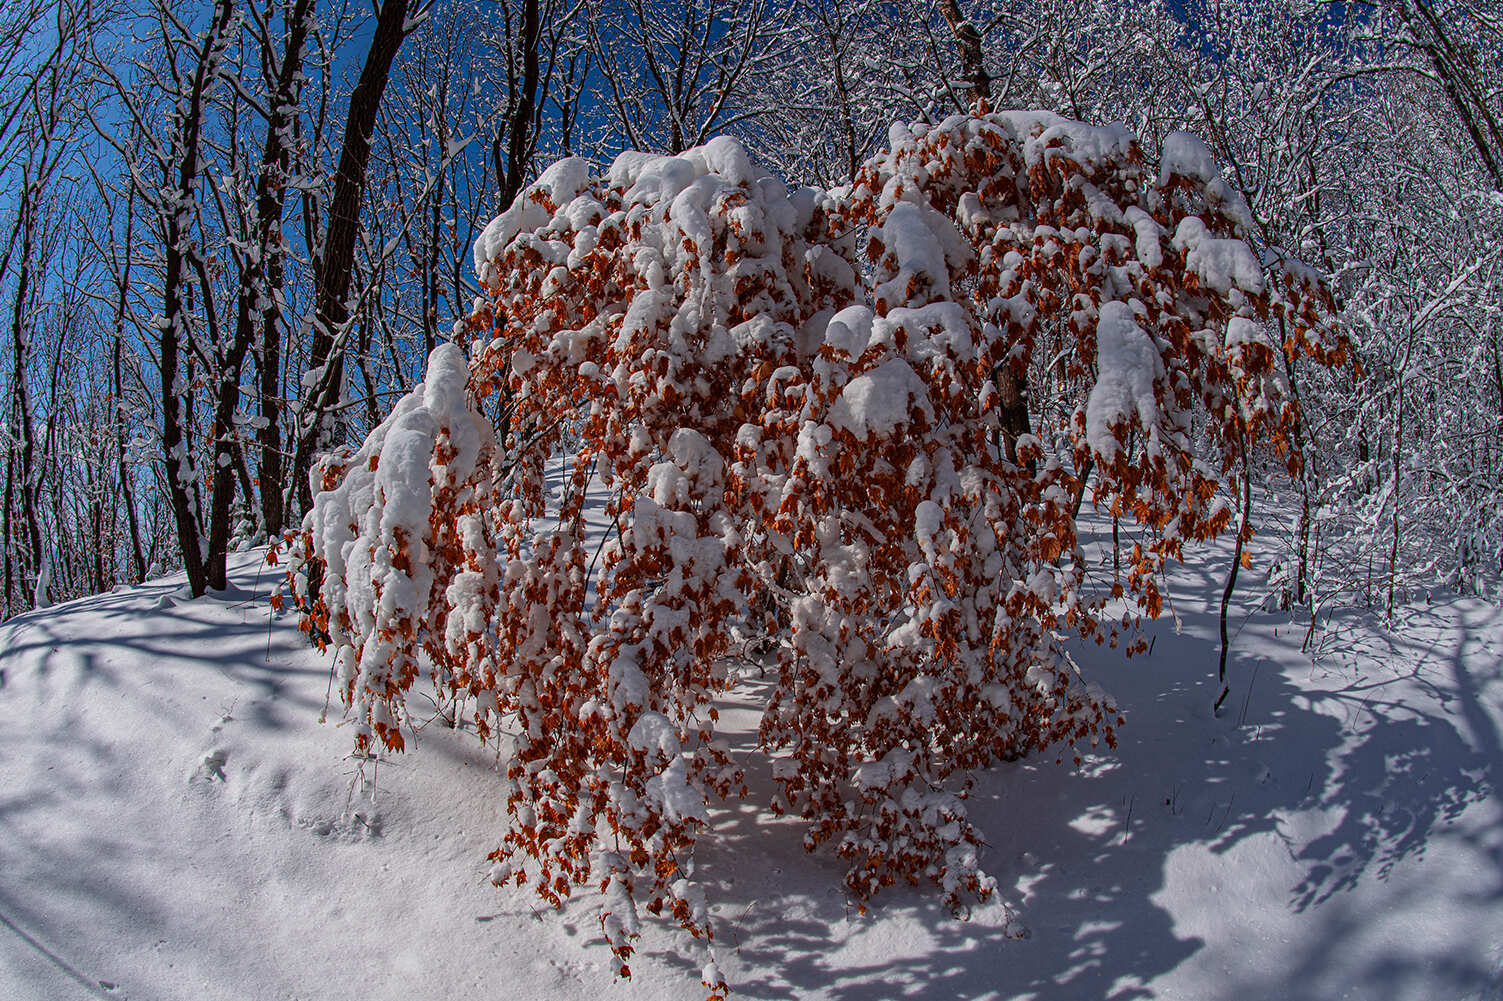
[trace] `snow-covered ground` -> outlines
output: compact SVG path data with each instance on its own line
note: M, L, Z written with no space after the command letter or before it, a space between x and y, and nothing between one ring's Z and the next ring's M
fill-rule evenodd
M1122 664L1105 651L1082 655L1127 712L1119 749L1076 768L1040 760L1002 767L987 779L973 811L991 844L985 862L1005 896L957 921L922 890L889 891L863 917L841 894L835 860L801 851L799 825L758 820L769 777L750 752L758 679L751 677L724 719L740 728L754 802L729 806L701 847L701 872L718 914L720 966L741 998L893 999L1503 999L1503 610L1482 601L1447 599L1405 607L1389 632L1364 612L1340 613L1303 655L1304 628L1283 615L1239 612L1229 711L1212 719L1216 646L1206 596L1219 593L1220 566L1177 574L1180 634L1168 618L1152 625L1153 655ZM376 801L361 793L336 704L323 725L328 663L305 645L291 618L270 621L266 600L275 572L248 555L233 570L234 590L192 601L172 579L31 613L0 628L0 999L404 999L471 997L699 999L703 946L650 921L629 982L616 982L588 900L555 916L524 890L495 890L484 878L502 817L490 756L471 735L431 723L407 754L371 767Z

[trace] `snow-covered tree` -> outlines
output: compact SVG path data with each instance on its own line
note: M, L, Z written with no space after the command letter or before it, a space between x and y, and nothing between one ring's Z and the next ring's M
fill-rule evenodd
M363 753L403 749L411 724L406 693L427 672L445 697L471 703L479 733L502 748L509 824L493 857L495 882L530 883L553 905L590 882L602 890L601 925L625 972L640 908L668 912L696 936L712 932L692 860L718 800L745 792L741 773L717 734L717 703L753 650L776 672L758 732L780 788L769 808L806 819L808 848L830 845L849 864L845 885L861 901L895 880L935 882L951 905L992 892L964 803L976 769L1032 752L1109 743L1118 720L1109 698L1082 680L1064 644L1070 634L1117 641L1103 609L1115 597L1156 615L1158 569L1189 540L1211 538L1232 521L1219 487L1243 481L1256 442L1285 450L1296 407L1284 389L1285 358L1339 359L1345 346L1324 319L1324 294L1305 268L1278 257L1263 262L1243 240L1249 213L1194 135L1171 134L1156 166L1125 128L1088 126L1046 113L989 113L984 106L934 126L893 126L889 145L839 191L790 190L724 137L674 157L627 153L598 176L580 159L555 163L475 244L483 295L454 343L434 349L426 377L357 450L328 456L314 473L315 506L294 541L289 577L307 629L334 648L336 677ZM996 379L1004 368L1022 377L1047 339L1075 392L1049 411L1061 416L1002 448ZM1139 522L1146 535L1113 591L1088 587L1075 520L1094 466L1094 502Z

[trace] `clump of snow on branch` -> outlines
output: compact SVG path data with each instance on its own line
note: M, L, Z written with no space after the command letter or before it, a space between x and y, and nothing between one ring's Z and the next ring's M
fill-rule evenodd
M303 558L319 561L324 577L317 627L335 648L336 680L356 723L357 741L362 752L373 748L372 736L387 746L401 747L405 713L403 694L419 672L417 633L430 630L434 589L462 594L468 583L462 572L452 584L437 577L446 569L438 554L442 538L429 520L475 475L483 454L493 453L494 436L490 423L471 407L465 390L469 368L462 349L448 344L437 347L429 358L425 380L404 397L354 454L327 456L315 474L323 486L305 523Z

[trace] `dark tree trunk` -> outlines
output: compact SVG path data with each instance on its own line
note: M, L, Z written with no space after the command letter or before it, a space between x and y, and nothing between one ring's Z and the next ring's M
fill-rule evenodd
M227 585L227 562L231 512L236 486L235 474L236 468L234 416L240 402L240 378L245 356L252 341L253 327L251 298L242 293L237 317L236 332L226 355L220 360L212 421L213 461L206 568L208 587L222 591Z
M261 284L258 401L263 425L257 430L258 464L262 526L273 541L284 531L285 465L282 454L280 393L284 267L282 252L282 220L291 165L291 133L295 127L299 108L301 72L305 46L313 22L314 6L312 0L298 0L289 16L287 43L275 84L275 97L257 184L257 233L265 270L257 276Z
M1213 713L1218 715L1229 693L1226 670L1229 653L1228 613L1231 600L1234 594L1249 528L1251 508L1251 491L1249 453L1250 443L1244 427L1239 433L1239 443L1241 463L1241 509L1232 562L1220 602L1219 617L1220 649L1218 667L1218 682L1221 688L1213 707Z
M14 423L20 436L19 503L23 512L31 567L33 573L40 573L43 554L43 540L37 516L36 430L33 421L25 371L30 325L26 310L32 289L31 270L36 220L36 203L40 196L39 186L32 182L24 189L17 222L21 232L21 247L11 325L13 356Z
M1411 27L1417 27L1419 36L1430 36L1434 39L1422 45L1449 99L1465 127L1474 147L1484 163L1496 189L1503 192L1503 127L1489 102L1489 92L1480 79L1481 75L1474 59L1465 47L1457 45L1446 33L1445 24L1423 0L1401 3L1402 14Z
M7 450L5 484L3 499L3 506L0 506L0 546L5 547L2 552L4 569L4 592L0 600L0 622L14 615L13 592L16 587L15 574L15 561L11 557L12 533L11 516L15 477L14 458L14 450Z
M539 94L541 82L540 65L540 47L543 41L540 0L524 0L521 34L518 44L522 52L522 79L512 78L507 113L501 128L491 140L492 163L497 183L497 211L506 211L525 184L526 172L535 148L541 105Z
M315 378L304 399L297 429L292 486L304 511L311 506L312 498L308 477L314 451L326 443L328 419L339 403L344 371L342 331L348 320L348 299L373 130L392 64L405 35L408 0L383 0L362 72L352 93L319 268L312 339L309 364Z
M134 198L128 198L125 246L127 250L122 275L118 284L112 347L112 390L115 402L115 436L117 469L122 501L125 508L131 546L132 566L131 571L133 582L139 584L145 580L146 562L142 548L134 489L127 461L126 428L126 415L122 358L130 269L129 251L134 231Z
M261 344L264 351L270 341L272 358L279 359L280 320L276 299L280 294L282 271L279 259L285 186L291 151L287 141L297 114L301 59L312 13L310 0L300 0L291 15L287 45L278 74L257 185L255 232L258 254L248 260L240 283L235 334L220 364L213 425L214 461L209 537L208 574L211 588L222 589L227 585L227 562L232 510L238 474L245 490L249 485L233 419L240 402L240 379L246 355L255 341L257 321L261 321ZM263 262L276 261L277 286L270 286ZM268 492L278 497L275 507L280 532L280 490L263 488L263 496ZM267 372L278 371L263 364L261 385L265 388ZM281 460L277 457L272 476L279 474Z
M524 0L522 45L523 51L523 78L517 106L509 123L508 150L505 175L498 194L499 207L503 210L509 207L522 188L525 180L525 173L536 138L536 119L538 111L538 92L540 76L539 49L541 43L540 0Z
M975 25L965 18L957 0L940 0L939 7L954 36L968 84L968 97L974 103L986 102L991 96L991 77L985 66L982 37ZM1031 430L1024 382L1010 362L1004 362L993 370L993 381L997 388L1002 451L1007 461L1016 462L1016 441Z
M188 229L192 222L185 210L169 206L165 213L164 302L159 351L163 413L162 440L169 495L185 570L192 595L202 595L209 584L200 520L199 486L187 459L190 445L185 439L185 409L191 408L192 378L180 380L179 358L186 315L184 293L191 267ZM218 58L234 8L231 0L217 0L214 20L199 52L187 104L176 124L178 148L182 151L175 179L169 163L163 185L184 207L193 201L198 178L200 136L207 99L215 79Z

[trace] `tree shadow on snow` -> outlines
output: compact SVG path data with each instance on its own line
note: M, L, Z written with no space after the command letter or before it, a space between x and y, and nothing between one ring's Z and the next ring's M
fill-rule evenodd
M178 697L185 693L153 690L138 671L166 666L215 672L245 688L246 699L236 704L235 713L264 727L279 730L291 725L286 714L318 713L321 704L295 694L287 679L295 675L325 674L325 666L302 666L306 644L300 634L272 626L268 597L279 576L269 570L255 573L251 588L237 587L191 599L180 582L171 578L30 612L0 624L5 647L0 663L15 682L15 667L33 659L38 682L64 706L74 685L95 684L111 686L122 699L135 699L151 707L181 732L202 722L196 707ZM101 630L88 624L100 619L120 623ZM230 570L244 577L246 569Z
M863 917L841 891L841 864L828 853L805 854L798 821L769 822L757 811L770 795L771 777L748 732L735 748L750 770L752 792L745 804L730 804L700 845L701 871L715 905L722 963L738 995L751 998L825 997L850 1001L904 998L1132 999L1159 996L1153 982L1195 957L1207 944L1170 912L1171 855L1191 846L1208 859L1187 892L1182 873L1172 892L1182 902L1188 892L1208 909L1252 906L1234 897L1239 852L1279 854L1282 873L1300 873L1279 906L1290 916L1319 909L1318 936L1277 946L1290 961L1260 964L1278 973L1226 984L1226 998L1413 997L1422 989L1503 997L1499 976L1463 947L1418 957L1392 952L1347 966L1330 959L1369 933L1376 916L1349 891L1387 880L1402 861L1421 858L1435 837L1470 838L1483 866L1471 883L1474 902L1503 906L1503 837L1457 828L1466 808L1494 796L1503 768L1498 718L1503 668L1475 645L1501 633L1498 608L1415 610L1390 634L1367 622L1336 623L1316 664L1298 654L1305 630L1285 617L1258 614L1234 648L1230 705L1219 720L1208 711L1217 693L1215 618L1205 613L1186 614L1181 636L1166 621L1150 624L1156 653L1127 662L1109 651L1083 653L1091 677L1102 677L1127 717L1116 750L1088 755L1081 768L1034 759L1000 767L980 780L970 808L990 846L983 860L1014 920L999 906L982 906L966 922L950 916L930 891L895 888L879 896ZM1383 893L1394 906L1422 905L1402 886ZM696 972L698 959L663 957ZM1198 593L1216 593L1209 578Z
M98 719L80 720L80 712L149 716L162 722L160 754L182 753L199 736L206 744L232 707L206 698L198 689L226 688L192 681L211 677L232 683L235 717L275 731L315 717L321 707L309 698L295 696L290 676L324 670L308 667L300 635L281 628L269 631L267 593L274 578L267 572L254 590L237 589L190 600L179 581L165 580L34 611L0 624L0 668L5 671L4 703L12 749L22 748L38 762L18 788L0 791L0 967L37 997L113 996L114 983L93 978L115 971L91 968L100 961L97 937L112 930L173 929L176 917L160 898L115 872L145 853L171 855L174 845L109 814L111 800L130 779L130 768L120 760L125 748ZM60 817L64 831L49 828Z
M1471 805L1494 795L1503 776L1503 748L1496 718L1484 707L1482 688L1503 681L1503 668L1496 657L1467 657L1488 617L1458 609L1407 609L1391 633L1377 633L1377 624L1356 612L1343 613L1332 625L1325 658L1349 665L1377 659L1380 664L1344 686L1323 693L1322 698L1348 714L1347 728L1358 736L1333 758L1339 774L1329 778L1319 799L1321 807L1342 808L1343 817L1333 830L1301 847L1296 857L1311 865L1304 881L1295 889L1294 904L1300 909L1320 904L1355 885L1369 872L1383 880L1403 858L1423 853L1434 831L1457 819ZM1415 711L1416 700L1403 700L1406 691L1420 688L1448 713L1429 715ZM1503 859L1495 846L1489 852L1495 873L1503 870ZM1388 645L1388 651L1363 649L1362 638ZM1405 638L1415 635L1448 639L1444 644Z

